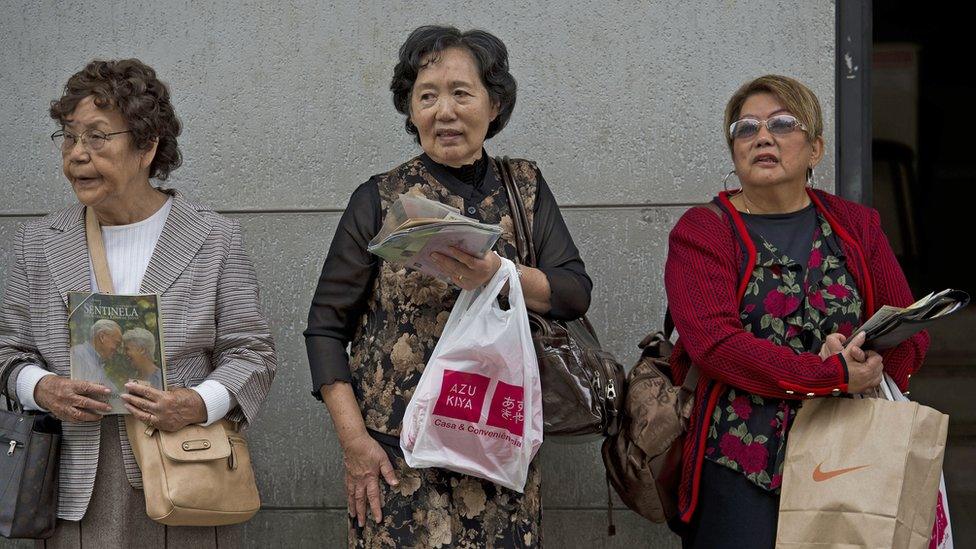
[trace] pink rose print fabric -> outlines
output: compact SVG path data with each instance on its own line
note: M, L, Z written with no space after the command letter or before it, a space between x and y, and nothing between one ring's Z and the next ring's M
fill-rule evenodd
M848 336L861 322L862 300L846 267L845 258L828 222L818 214L816 228L813 232L809 257L798 261L783 254L760 234L751 233L757 249L757 259L740 306L740 319L745 329L757 337L788 347L796 353L818 352L827 335L838 331ZM797 401L759 397L731 387L718 400L711 422L706 443L705 458L740 472L761 488L778 493L781 486L788 429L797 409Z

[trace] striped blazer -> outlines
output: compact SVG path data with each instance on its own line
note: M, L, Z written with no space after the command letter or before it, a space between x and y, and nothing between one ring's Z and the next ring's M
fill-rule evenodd
M210 378L221 383L235 398L238 405L227 416L245 425L254 419L269 391L276 367L276 354L267 323L261 311L257 281L253 266L244 250L239 224L207 208L188 203L178 191L159 189L173 196L173 204L142 281L141 293L159 293L165 350L166 376L170 387L192 387ZM69 337L67 325L67 296L69 291L91 291L90 268L84 221L84 205L78 204L21 226L15 236L14 257L0 311L0 379L9 371L8 384L0 388L14 400L17 375L25 364L33 363L65 377L69 375ZM80 520L86 512L94 484L100 445L100 422L63 423L58 517L69 520ZM141 489L141 476L125 434L123 417L106 417L104 421L119 421L123 459L129 484Z

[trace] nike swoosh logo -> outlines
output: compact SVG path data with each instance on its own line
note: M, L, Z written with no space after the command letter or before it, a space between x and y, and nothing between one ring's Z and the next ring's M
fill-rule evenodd
M825 472L821 470L822 462L813 470L812 477L815 482L822 482L841 475L868 467L871 465L864 465L853 467L834 470Z

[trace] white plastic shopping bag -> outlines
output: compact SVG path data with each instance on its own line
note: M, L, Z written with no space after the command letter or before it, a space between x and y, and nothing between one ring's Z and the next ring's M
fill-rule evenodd
M936 516L928 549L953 549L953 543L945 483L943 474L940 479L939 493L937 501ZM887 399L895 401L909 401L910 399L902 394L896 383L889 375L885 374L882 391Z
M502 257L500 269L482 290L461 292L405 412L400 440L407 464L413 468L439 467L487 479L512 490L523 491L530 463L542 443L543 433L542 399L537 360L532 342L526 307L518 275L513 263ZM496 300L507 281L510 286L508 295L509 309L503 311Z

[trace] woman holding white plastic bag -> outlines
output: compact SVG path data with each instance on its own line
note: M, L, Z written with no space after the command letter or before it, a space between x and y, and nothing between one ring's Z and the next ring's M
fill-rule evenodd
M412 467L441 467L487 479L519 492L523 491L530 463L541 445L543 424L541 390L538 367L521 287L515 265L507 259L501 259L502 264L486 288L461 293L405 413L401 442L407 463ZM505 285L509 286L509 310L502 310L497 299Z
M514 110L517 84L509 71L506 46L496 37L484 31L461 32L451 27L420 27L402 45L391 85L395 108L406 116L406 130L417 138L424 154L362 184L353 194L336 231L314 297L305 334L315 396L323 399L331 414L343 452L350 519L349 546L538 546L541 520L541 479L537 466L530 465L522 494L482 479L437 468L413 469L405 463L399 445L402 418L462 289L474 291L489 282L499 270L501 258L493 252L480 259L457 250L436 258L448 282L380 260L366 251L367 243L378 233L386 211L399 195L407 192L454 206L467 216L504 228L495 250L503 257L517 258L510 209L500 173L482 145L503 129ZM581 316L588 310L592 284L550 190L534 162L514 160L514 182L526 208L538 257L538 268L516 267L526 309L567 321Z

